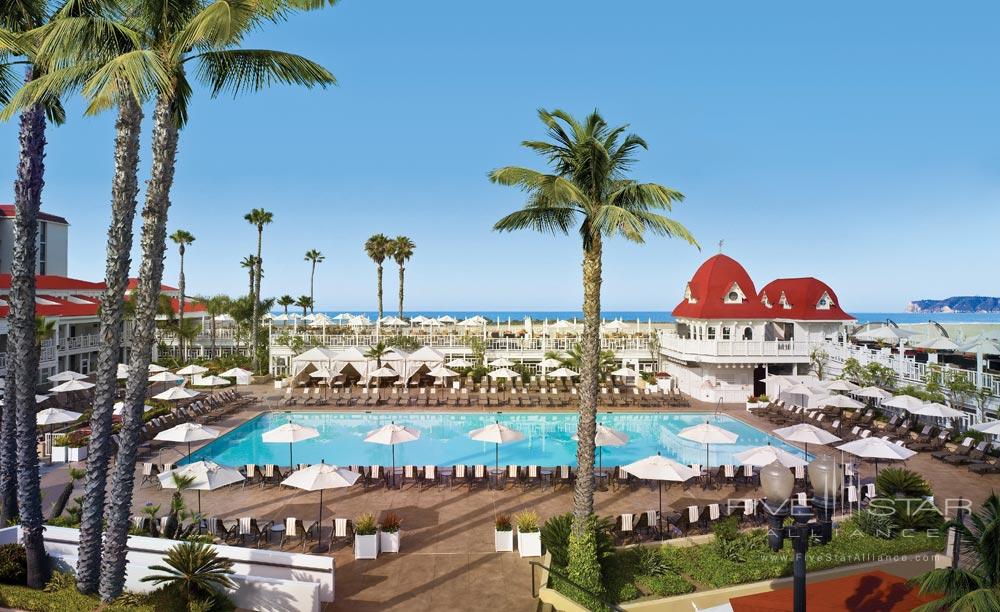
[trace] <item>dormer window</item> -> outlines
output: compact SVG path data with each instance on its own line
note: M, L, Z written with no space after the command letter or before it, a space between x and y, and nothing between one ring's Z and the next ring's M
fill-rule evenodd
M822 296L816 304L816 308L819 310L828 310L834 305L828 293L824 292Z
M693 304L697 303L697 299L694 296L691 290L690 284L687 284L685 290L684 294L684 298L689 304Z
M746 296L737 283L733 282L730 288L724 299L724 303L729 304L739 304L743 302Z
M761 301L762 305L767 308L772 308L772 305L767 295L766 294L762 294Z
M792 305L788 301L786 296L784 292L782 291L779 298L779 305L784 309L791 309Z

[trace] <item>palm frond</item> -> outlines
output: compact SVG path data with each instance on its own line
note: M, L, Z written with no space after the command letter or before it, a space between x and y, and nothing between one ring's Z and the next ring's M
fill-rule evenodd
M577 204L582 205L586 199L586 195L571 182L560 176L551 174L547 174L521 167L504 167L493 171L488 175L491 182L506 186L517 186L528 192L543 192L548 204L553 206L559 204Z
M141 35L114 18L108 18L97 16L78 16L55 19L40 27L26 34L35 42L35 61L51 68L70 66L82 61L97 59L109 60L118 55L141 47Z
M0 62L0 104L7 105L17 92L22 80L10 63L4 62Z
M647 228L642 217L638 213L642 211L633 211L619 206L605 205L599 207L595 214L591 218L593 229L601 235L612 237L620 236L626 239L640 244L644 242L644 233Z
M303 85L308 88L317 85L321 87L336 84L336 78L328 71L318 64L298 55L276 51L264 50L223 50L206 52L190 57L199 61L197 76L211 88L213 97L226 90L235 96L246 91L259 91L275 83Z
M12 95L0 113L0 120L8 120L17 113L36 104L44 104L48 107L52 100L80 89L99 64L95 62L85 62L74 66L49 71L39 75L31 81L26 83Z
M538 207L528 207L509 214L494 224L494 231L507 232L516 231L524 229L531 229L543 233L560 234L567 234L574 224L576 213L573 209Z
M261 21L282 11L284 6L283 2L270 2L262 3L255 0L216 0L207 5L188 22L173 41L169 56L179 59L192 48L200 48L217 49L238 43L248 31Z
M171 84L167 71L158 54L151 50L140 49L117 56L95 70L93 74L83 86L83 93L90 101L86 114L95 114L119 103L127 94L142 102L150 99L158 92L170 88Z

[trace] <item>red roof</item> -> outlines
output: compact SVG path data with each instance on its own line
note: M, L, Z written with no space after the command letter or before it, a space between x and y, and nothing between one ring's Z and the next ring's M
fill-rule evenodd
M128 291L132 291L136 289L138 285L138 278L129 278L127 288ZM167 293L172 292L179 292L178 288L164 284L161 284L161 292Z
M684 298L671 312L675 317L703 319L732 318L766 318L770 315L762 313L757 300L757 293L752 280L742 265L735 260L723 254L717 254L704 262L698 269L687 285ZM737 294L735 300L728 299L733 291Z
M68 225L68 221L63 217L43 212L39 212L38 217L40 221L54 222ZM7 218L13 218L15 215L15 208L13 204L0 204L0 217Z
M855 318L842 310L835 292L828 285L813 277L778 279L766 285L760 292L760 303L770 317L780 319L825 321L842 320L851 320Z
M100 291L104 289L104 283L97 283L69 277L53 275L36 275L36 290L40 292L45 290L54 291ZM6 290L10 288L11 278L11 274L0 274L0 290Z

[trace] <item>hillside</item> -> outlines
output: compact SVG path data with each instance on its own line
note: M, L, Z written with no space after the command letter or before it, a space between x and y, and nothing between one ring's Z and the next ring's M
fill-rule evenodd
M956 296L938 300L927 299L914 301L907 305L906 312L929 313L966 313L987 312L991 313L1000 312L1000 298L996 297L976 296Z

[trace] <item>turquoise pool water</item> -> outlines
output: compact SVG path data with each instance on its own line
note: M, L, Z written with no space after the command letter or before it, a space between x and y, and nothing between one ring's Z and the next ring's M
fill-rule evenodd
M194 452L191 460L209 459L223 465L238 466L250 463L288 465L288 444L263 443L262 433L290 421L319 429L321 436L294 444L294 463L371 464L390 465L390 447L363 442L367 433L391 421L418 429L422 433L419 440L395 446L396 465L413 464L417 465L492 464L494 460L494 444L471 441L467 432L496 420L525 434L525 440L500 446L500 464L575 465L577 444L571 438L578 426L575 413L523 413L443 412L414 413L316 412L266 412ZM679 438L677 433L685 428L708 420L739 435L736 444L710 446L710 465L734 463L733 454L768 442L791 452L802 452L777 438L731 417L702 413L616 413L599 413L598 422L630 435L630 443L621 447L604 447L603 466L625 464L659 452L684 464L704 464L706 455L703 445Z

